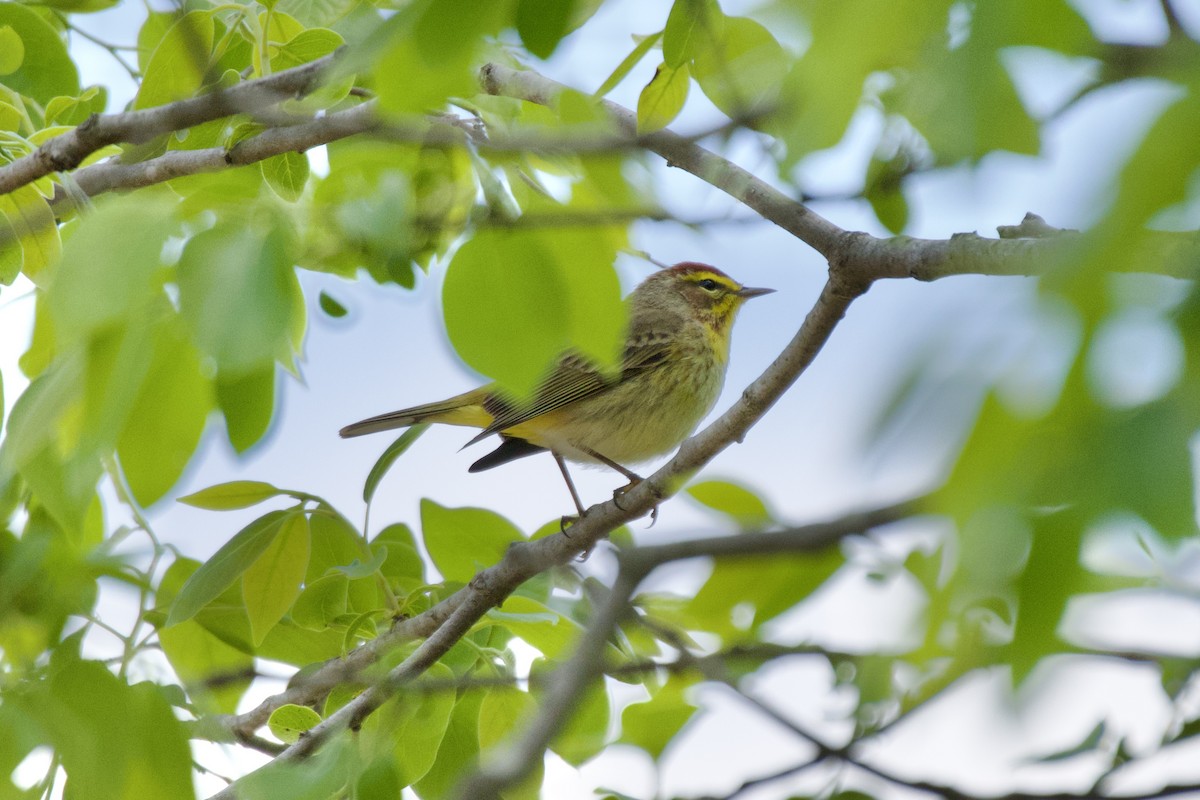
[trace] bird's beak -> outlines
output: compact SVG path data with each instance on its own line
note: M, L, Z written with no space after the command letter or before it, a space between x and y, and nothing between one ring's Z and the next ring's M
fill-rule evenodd
M772 293L777 290L769 288L742 287L734 294L743 299L748 299Z

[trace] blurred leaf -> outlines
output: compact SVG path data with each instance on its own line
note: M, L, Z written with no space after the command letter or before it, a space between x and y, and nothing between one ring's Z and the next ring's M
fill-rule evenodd
M716 0L675 0L672 5L663 34L663 50L665 66L675 70L684 65L702 52L717 46L723 31L726 20Z
M603 97L620 83L629 73L646 55L662 37L662 31L645 36L641 39L630 53L613 71L597 89L594 94L597 97Z
M711 576L687 605L687 610L701 630L709 630L727 637L737 637L756 630L766 622L807 599L845 563L845 558L836 546L818 552L786 557L777 557L766 563L755 559L720 559L715 562Z
M672 69L660 64L652 80L645 86L639 96L637 107L637 126L639 134L644 135L661 130L671 123L684 107L690 85L690 78L687 64Z
M574 14L576 0L518 0L515 17L517 30L526 48L534 55L542 59L548 59L561 40L567 33Z
M277 532L268 545L245 570L242 576L242 591L255 646L261 644L268 631L276 625L288 611L299 595L308 565L310 550L310 531L307 517L301 512L288 516L279 526Z
M21 37L10 24L0 25L0 76L6 76L18 70L25 59L25 49Z
M692 72L705 95L724 113L734 119L771 111L789 67L788 56L767 28L752 19L741 17L730 17L725 19L721 34L712 47L696 51Z
M610 700L603 680L597 680L590 685L575 704L563 728L549 747L568 763L577 768L600 753L607 746L610 717ZM551 669L554 665L550 661L534 661L534 674ZM532 695L538 702L543 695L535 688Z
M170 626L189 619L226 590L242 575L272 543L286 521L298 511L271 511L250 523L224 545L190 577L181 589L172 606L166 625Z
M685 699L684 692L693 682L673 674L664 685L648 701L632 704L626 707L622 713L620 742L636 746L648 753L655 761L659 760L666 748L699 709Z
M287 237L276 227L265 230L241 222L221 221L211 229L195 234L185 247L177 268L181 314L191 326L197 343L204 352L215 360L222 375L230 378L262 370L278 357L284 357L293 351L292 332L300 290L290 259Z
M260 441L268 431L274 410L276 390L276 367L272 362L255 371L232 377L218 374L216 382L216 400L225 420L228 439L236 452L241 454Z
M727 481L717 480L709 480L690 485L686 490L687 494L703 505L713 510L729 516L744 530L760 529L773 522L773 518L762 499L751 490L742 485Z
M338 300L322 290L319 295L319 306L326 314L332 318L342 318L348 313L347 309Z
M309 707L289 703L276 708L270 715L267 725L272 734L281 741L287 744L292 744L299 740L303 734L317 725L322 721L320 715Z
M834 146L842 137L861 100L865 78L877 71L896 68L911 68L924 54L944 48L951 0L896 0L882 4L869 0L846 0L842 2L812 4L808 20L812 43L784 80L779 113L767 126L788 149L787 164L792 164L809 152Z
M424 544L436 567L447 581L469 582L477 572L500 561L510 544L524 540L522 533L510 522L494 512L476 508L448 508L424 498L421 502L421 518Z
M1013 683L1019 686L1042 658L1062 651L1065 647L1058 635L1058 629L1069 599L1078 589L1081 571L1079 560L1084 524L1078 509L1065 509L1033 516L1033 538L1027 566L1018 579L1018 609L1012 644L1008 647Z
M213 401L211 384L202 372L199 355L180 329L181 325L172 317L154 329L154 356L130 411L128 419L117 443L117 451L123 473L136 500L145 508L163 497L178 480L200 442Z
M370 504L377 489L384 476L399 458L429 427L429 423L421 423L408 427L392 444L387 447L372 467L364 484L363 493L363 499L365 503Z
M66 796L84 796L106 800L117 800L133 796L194 797L188 741L181 723L176 719L158 687L146 682L131 687L96 662L74 661L57 670L49 684L48 696L41 700L36 718L42 723L67 775Z
M469 96L477 91L476 69L477 55L486 37L493 35L509 22L506 4L479 4L469 0L420 0L406 6L383 24L374 40L384 43L382 51L375 61L376 86L381 110L393 113L422 113L441 108L451 96ZM396 75L406 75L404 82L393 80Z
M58 33L38 14L20 3L0 3L0 26L9 28L21 41L25 54L18 68L4 75L4 85L43 104L47 103L56 96L77 96L80 88L77 69Z
M280 0L275 4L275 9L290 15L304 25L311 27L327 27L343 17L356 5L355 0Z

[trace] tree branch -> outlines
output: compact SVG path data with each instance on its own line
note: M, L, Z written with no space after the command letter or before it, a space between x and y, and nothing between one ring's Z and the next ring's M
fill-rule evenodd
M179 130L240 112L264 109L290 97L302 96L313 91L337 56L333 54L298 67L199 96L152 108L115 114L93 115L72 130L46 141L35 151L0 168L0 194L7 193L54 172L75 169L87 156L108 145L124 142L142 143L168 132Z
M888 278L930 281L956 275L977 274L1007 276L1032 276L1048 274L1077 258L1087 240L1087 233L1033 238L983 238L974 233L959 233L948 239L921 239L903 236L880 238L866 233L846 231L735 164L666 129L640 139L645 147L663 157L670 166L680 167L735 198L816 250L855 284ZM1195 277L1200 261L1200 237L1193 233L1147 231L1134 269L1180 277ZM567 87L532 70L516 70L497 64L487 64L480 72L485 91L551 106ZM636 114L608 100L601 103L622 131L636 131Z

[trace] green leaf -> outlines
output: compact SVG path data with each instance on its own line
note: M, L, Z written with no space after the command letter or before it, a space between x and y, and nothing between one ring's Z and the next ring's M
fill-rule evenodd
M263 370L277 358L290 354L293 348L293 325L296 319L296 299L303 300L289 254L288 238L277 226L265 230L246 222L224 221L194 236L185 247L178 265L179 302L182 316L191 326L200 349L215 360L220 374L232 377Z
M213 403L211 382L203 375L199 354L183 334L175 318L171 317L155 328L153 360L129 412L129 416L117 444L117 451L123 473L135 498L145 508L163 497L178 480L198 445Z
M321 716L315 711L309 707L289 703L276 708L271 714L267 723L269 729L274 736L286 744L292 744L299 740L302 734L310 730L321 722Z
M1079 589L1081 570L1079 561L1084 525L1078 509L1065 509L1036 516L1033 520L1034 534L1026 568L1017 580L1018 606L1012 641L1008 648L1013 684L1020 685L1042 658L1064 651L1065 646L1057 633L1070 596Z
M220 511L247 508L284 493L283 491L266 482L242 480L214 485L189 495L178 498L178 502L204 509Z
M136 110L163 105L194 95L210 77L211 58L214 35L214 25L211 11L192 11L178 18L158 43L145 69L145 73L133 105Z
M510 595L500 608L488 612L487 618L499 624L540 651L551 660L565 660L582 632L582 627L575 621L530 598L518 595ZM607 655L619 657L620 653L610 653Z
M382 545L375 549L371 558L365 561L356 558L350 564L334 567L335 570L350 579L360 579L372 576L382 568L387 556L387 547Z
M695 626L735 639L757 630L764 623L807 599L846 562L838 548L832 548L809 554L776 558L767 563L751 559L721 559L716 562L709 578L686 606Z
M24 44L20 36L11 25L1 25L0 30L0 75L6 76L19 69L25 58Z
M944 52L950 0L895 0L883 4L870 0L845 0L841 2L814 4L807 20L813 42L785 79L779 104L781 113L768 125L776 137L788 147L788 163L793 163L807 153L832 146L840 140L861 100L866 77L882 70L898 70L902 76L930 52ZM985 95L974 102L990 102Z
M411 580L418 584L424 583L424 562L416 547L413 533L407 525L398 523L387 526L379 532L371 542L372 548L379 546L386 547L387 556L381 568L382 573L393 583L404 580Z
M704 93L719 109L732 118L737 119L772 110L789 67L789 57L770 32L758 22L744 17L727 17L720 36L714 46L696 51L691 73Z
M447 273L442 295L448 335L457 352L472 367L494 378L516 397L528 397L565 349L575 348L604 367L617 365L625 318L619 297L619 285L608 257L616 251L604 230L569 228L550 236L538 232L481 230L456 253ZM497 330L506 332L502 339L496 335Z
M440 742L435 745L436 757L413 787L422 800L440 800L452 797L452 791L462 777L478 763L480 748L479 724L482 702L487 693L475 691L464 693L454 705ZM422 755L428 752L428 745L417 744L417 739L426 737L424 732L406 725L402 737L397 740L398 760L402 765L407 757L400 747L405 743L416 748L415 767L424 766ZM430 738L436 740L437 726L433 725ZM443 678L446 672L438 672ZM422 700L422 712L426 701Z
M422 113L443 107L449 97L472 95L478 88L476 74L478 55L486 37L494 35L511 22L507 6L499 3L477 3L472 0L426 0L407 5L384 24L375 38L386 43L382 53L373 65L381 110L394 113ZM393 80L396 75L406 75L405 81Z
M319 295L319 306L327 315L333 318L343 318L348 312L344 305L323 290Z
M275 49L270 59L272 71L278 72L312 62L332 53L346 43L341 35L332 30L324 28L311 28L298 33L283 45Z
M594 93L595 97L603 97L622 81L629 73L645 56L662 37L662 31L644 37L638 42L628 56L619 64Z
M424 498L421 502L421 515L424 544L436 567L447 581L469 582L479 570L498 563L511 543L525 540L520 531L510 522L494 512L475 508L448 508Z
M686 489L687 494L704 506L733 518L742 529L759 529L771 523L774 519L762 499L756 494L744 486L732 482L716 480L710 480L693 484Z
M536 713L537 707L531 695L514 687L500 687L488 692L484 697L480 707L478 726L480 750L487 750L494 747L503 747L505 742L522 729L522 724ZM519 785L505 789L503 796L506 800L538 800L541 796L539 790L543 782L544 762L538 761Z
M459 249L448 269L443 288L443 308L449 338L459 356L475 369L494 378L518 396L529 396L568 343L570 320L565 307L566 287L552 255L531 236L509 235L499 231L482 230Z
M294 509L286 511L272 511L250 523L224 545L190 577L180 591L172 606L166 625L173 625L193 617L211 601L217 598L239 578L272 543L285 522L298 511Z
M35 283L41 285L45 283L44 271L59 260L62 248L59 231L52 212L46 199L31 185L26 185L0 196L0 213L15 236L21 257L21 271ZM12 266L16 261L16 250L7 244L5 257L5 276L12 272ZM11 6L0 3L0 19L4 9Z
M308 581L291 609L291 618L298 625L307 629L320 631L329 628L337 619L350 612L348 601L349 579L343 574L330 574L312 581Z
M242 593L249 619L254 645L260 645L267 634L285 615L299 596L308 565L310 552L310 534L307 516L303 514L293 514L283 521L271 542L242 574Z
M272 363L264 366L259 370L233 377L218 374L216 384L217 403L225 419L227 435L230 443L240 455L262 439L269 428L274 409L276 388L276 366Z
M559 734L550 745L551 749L568 763L577 768L600 753L607 744L610 719L610 703L603 679L592 683L575 704L572 712ZM534 674L538 673L539 667L550 668L549 662L539 660L534 662ZM541 693L534 689L535 700L541 697Z
M36 13L20 3L0 3L0 27L8 28L19 38L24 50L24 56L17 68L4 76L5 86L44 105L56 96L76 96L80 92L78 71L65 46L55 29Z
M663 129L672 122L682 109L686 99L690 85L689 71L685 64L673 69L661 64L652 79L640 93L637 108L637 126L639 134L649 134Z
M542 59L548 59L563 37L567 34L574 12L576 0L518 0L516 12L516 26L523 43L530 53Z
M187 736L158 687L146 682L130 687L98 662L76 661L54 669L46 695L25 700L35 704L33 718L38 720L68 777L64 796L116 800L137 796L193 798L192 765Z
M622 713L620 741L641 748L657 761L665 749L696 712L697 707L685 699L684 692L692 682L673 675L648 701L627 706Z
M307 156L303 153L289 151L259 162L260 168L267 183L281 198L289 202L296 202L303 194L304 188L309 176L310 166Z
M703 51L713 48L720 39L726 20L716 0L675 0L669 14L663 36L663 51L665 66L674 69L683 66Z
M176 228L166 205L151 197L133 196L108 198L97 203L95 212L84 217L64 246L61 266L47 290L47 310L53 315L56 337L61 346L90 336L100 329L128 322L130 317L161 302L165 271L162 259L163 247ZM113 231L124 229L135 224L140 235L130 238L113 236Z
M234 714L240 699L253 678L254 657L223 641L192 619L170 627L161 628L156 632L164 653L178 677L187 687L189 698L202 710ZM157 608L165 608L174 600L183 584L200 566L198 562L183 557L174 561L163 576L155 595Z
M342 18L356 5L355 0L279 0L275 6L276 10L290 15L302 24L311 28L328 26Z
M429 427L429 423L420 423L405 430L381 455L372 467L364 484L363 493L364 503L371 504L374 494L383 478L397 460Z

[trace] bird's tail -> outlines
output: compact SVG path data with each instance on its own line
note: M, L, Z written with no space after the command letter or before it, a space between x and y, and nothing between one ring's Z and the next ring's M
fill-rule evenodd
M493 419L492 414L485 410L483 404L489 392L481 388L441 401L378 415L349 425L341 429L340 437L348 438L410 426L422 422L434 422L483 428L488 426Z

